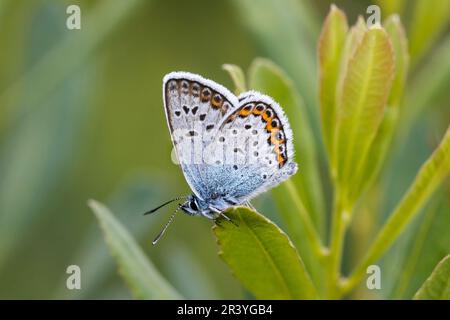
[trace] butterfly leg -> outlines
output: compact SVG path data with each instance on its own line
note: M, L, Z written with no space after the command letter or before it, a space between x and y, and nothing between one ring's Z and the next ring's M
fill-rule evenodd
M245 204L247 206L251 209L255 211L256 211L255 207L249 202L251 201L246 201Z
M233 224L237 227L238 225L230 218L223 213L224 212L217 209L218 208L210 207L211 210L218 214L218 216L213 220L217 222L217 218L222 217L229 222Z

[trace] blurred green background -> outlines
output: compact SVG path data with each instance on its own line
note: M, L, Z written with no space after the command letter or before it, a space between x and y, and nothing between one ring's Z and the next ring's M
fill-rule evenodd
M132 298L117 273L115 264L109 254L94 216L85 203L90 197L107 203L137 239L158 269L186 298L250 298L217 255L217 249L209 221L179 215L161 243L153 248L151 241L166 220L171 209L165 208L155 216L143 217L141 213L170 198L190 192L180 170L171 160L171 145L162 103L162 77L170 71L183 70L198 73L232 88L232 83L220 65L230 62L246 68L255 57L267 57L283 67L294 80L305 101L321 158L320 165L326 173L326 161L320 134L317 103L316 45L322 22L332 2L283 0L201 1L100 0L96 1L0 0L0 299ZM383 173L369 197L377 216L359 215L349 237L359 240L347 251L346 264L350 265L363 253L372 234L395 205L418 170L442 136L450 120L450 51L449 14L430 11L424 29L415 9L433 1L380 1L383 20L393 10L399 10L410 41L412 67L407 85L401 125ZM448 180L421 215L382 260L383 290L375 292L358 291L354 297L389 298L410 297L450 248L450 188ZM364 15L370 1L335 1L353 24L359 14ZM72 264L80 265L82 272L82 290L66 290L66 267ZM82 30L67 30L66 25L66 7L77 3L82 9ZM283 227L269 196L264 194L254 202L258 209ZM329 188L325 188L326 198L331 201ZM329 179L324 172L323 180L326 187ZM302 155L297 154L300 167Z

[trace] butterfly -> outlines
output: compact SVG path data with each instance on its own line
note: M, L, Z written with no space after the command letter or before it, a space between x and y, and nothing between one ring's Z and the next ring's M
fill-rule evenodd
M274 187L297 172L297 165L294 159L293 136L288 120L281 107L270 97L256 91L248 91L236 96L223 86L199 75L187 72L172 72L163 77L163 93L164 107L168 126L175 151L184 176L193 193L186 197L179 197L166 202L145 214L152 213L171 202L183 199L164 227L152 243L155 244L165 232L179 209L191 216L201 216L214 220L220 216L230 220L223 212L228 208L239 205L252 206L248 201L261 193Z

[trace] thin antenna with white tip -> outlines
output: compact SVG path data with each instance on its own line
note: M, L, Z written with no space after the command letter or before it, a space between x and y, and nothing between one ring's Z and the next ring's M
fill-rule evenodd
M181 208L181 204L179 204L179 206L177 208L170 217L168 221L160 232L153 241L152 244L155 245L161 238L164 234L168 227L172 222L176 214L180 209Z

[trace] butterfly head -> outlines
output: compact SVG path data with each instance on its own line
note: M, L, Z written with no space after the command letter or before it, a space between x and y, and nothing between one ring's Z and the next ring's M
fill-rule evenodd
M180 209L189 215L200 215L204 206L202 201L197 197L194 195L192 195L187 198L187 201L180 206Z

